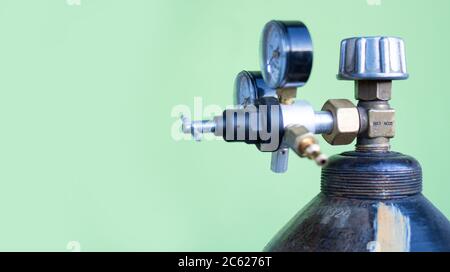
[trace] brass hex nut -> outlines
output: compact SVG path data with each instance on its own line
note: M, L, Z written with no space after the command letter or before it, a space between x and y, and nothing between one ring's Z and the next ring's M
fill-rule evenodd
M360 100L368 101L379 100L387 101L391 99L392 81L355 81L355 99Z
M349 144L357 137L360 125L359 113L355 105L350 101L346 99L329 99L324 105L322 109L324 111L329 111L333 116L334 121L333 130L328 134L323 134L324 139L331 145L344 145Z

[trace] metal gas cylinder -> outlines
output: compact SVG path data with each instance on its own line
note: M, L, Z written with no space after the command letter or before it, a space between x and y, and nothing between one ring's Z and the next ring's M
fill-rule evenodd
M264 251L367 251L374 252L387 251L391 252L418 251L450 251L450 224L444 215L437 209L421 194L422 184L422 174L420 165L414 158L395 152L346 152L330 158L328 165L322 169L321 193L302 209L265 247Z
M263 250L271 251L450 251L450 221L422 195L422 170L418 161L412 157L391 151L390 141L395 135L395 111L390 105L393 80L403 80L408 78L404 41L396 37L359 37L346 39L341 42L341 47L338 80L354 80L356 105L346 99L328 99L320 111L315 111L308 101L296 100L297 88L306 84L311 70L313 57L311 36L303 23L296 21L271 21L264 27L261 44L261 72L241 72L236 79L235 92L238 108L225 110L222 115L210 120L192 122L187 118L183 118L183 132L192 134L199 141L203 133L213 133L228 142L243 142L256 145L261 152L272 152L271 170L279 174L287 171L289 149L299 156L313 160L322 167L321 192L288 223L269 243ZM315 134L321 134L330 145L350 145L356 138L356 149L329 158L322 153Z

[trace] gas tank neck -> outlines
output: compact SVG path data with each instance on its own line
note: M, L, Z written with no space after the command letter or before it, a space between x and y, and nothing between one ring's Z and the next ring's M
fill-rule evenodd
M420 163L412 157L396 152L366 152L352 151L336 155L331 157L327 166L322 169L321 189L324 194L331 196L362 199L396 199L418 194L422 192L422 173Z

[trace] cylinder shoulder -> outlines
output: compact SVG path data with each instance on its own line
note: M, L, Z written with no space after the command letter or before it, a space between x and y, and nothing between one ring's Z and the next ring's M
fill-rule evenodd
M269 251L384 251L450 251L450 224L444 215L440 212L421 194L400 199L390 200L378 200L356 199L328 196L322 193L315 198L288 223L269 243L264 250Z

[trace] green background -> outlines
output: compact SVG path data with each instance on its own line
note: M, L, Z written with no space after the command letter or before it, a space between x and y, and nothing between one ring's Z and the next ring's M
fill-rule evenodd
M392 106L397 110L397 133L393 143L394 149L414 156L421 162L424 172L424 192L437 207L450 217L448 172L449 92L447 88L450 39L448 29L450 22L450 0L421 1L379 0L382 5L369 5L366 0L315 1L285 0L258 1L168 0L80 0L80 5L71 5L73 0L0 0L0 250L65 251L69 241L78 241L83 251L258 251L303 206L319 192L320 169L311 162L291 157L289 173L275 176L269 169L270 155L257 152L254 146L211 141L201 143L174 140L170 132L176 119L171 113L175 105L185 104L192 107L195 96L202 97L204 104L228 105L232 103L232 88L235 75L243 69L258 70L258 38L263 25L271 19L302 20L308 25L313 37L315 54L313 73L307 85L299 91L299 96L310 101L318 108L329 98L353 98L353 82L336 81L340 40L347 37L365 35L395 35L405 39L410 80L394 82ZM330 147L322 141L325 154L335 154L353 147Z

